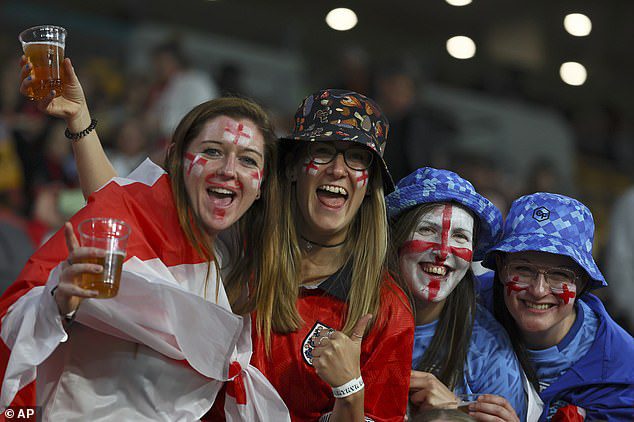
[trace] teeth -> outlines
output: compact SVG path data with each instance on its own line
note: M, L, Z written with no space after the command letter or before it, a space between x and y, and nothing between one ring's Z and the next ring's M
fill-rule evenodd
M233 195L233 192L229 190L224 188L214 187L215 188L210 188L209 191L220 194L229 195Z
M347 192L343 187L331 185L323 185L318 188L321 190L323 190L331 193L338 194L346 196L349 194Z
M422 267L424 272L430 273L432 274L444 276L447 272L447 268L444 266L435 265L431 264L424 264Z
M549 309L549 308L554 305L548 304L539 304L526 301L524 301L524 302L528 308L530 308L540 310L544 310Z

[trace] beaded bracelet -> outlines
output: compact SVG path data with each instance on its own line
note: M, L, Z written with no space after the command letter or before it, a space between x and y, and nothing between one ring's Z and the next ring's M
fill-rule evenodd
M335 398L343 398L351 395L357 392L362 390L364 387L364 383L361 375L359 378L353 379L346 383L338 387L332 387L333 394Z
M77 133L71 133L69 129L67 128L66 127L65 133L65 137L74 141L78 140L84 137L90 133L96 128L97 124L98 121L95 119L91 119L91 122L89 126L85 129Z

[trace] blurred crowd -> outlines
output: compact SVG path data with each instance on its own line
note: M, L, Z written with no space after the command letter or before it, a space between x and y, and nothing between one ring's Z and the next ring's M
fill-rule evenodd
M325 82L334 88L350 89L374 97L390 119L389 145L385 157L395 181L424 165L453 170L469 180L505 214L512 199L527 193L546 191L571 195L588 204L596 218L596 257L611 286L602 297L618 322L632 333L634 329L634 317L626 298L634 298L634 192L633 188L634 132L621 110L611 105L562 110L532 101L517 83L497 80L466 89L451 88L423 73L411 60L394 59L376 63L361 49L345 50L332 81L307 81L306 93ZM77 177L71 142L63 136L65 127L37 110L36 104L19 95L19 59L17 49L0 51L2 67L0 98L0 282L2 290L14 280L31 253L84 204ZM176 123L192 107L207 99L223 95L256 96L243 88L240 64L228 63L213 71L193 68L178 41L166 40L151 49L151 68L131 73L121 59L97 54L72 58L78 69L93 115L99 122L99 135L118 174L126 175L147 157L161 164L166 143ZM287 132L291 122L291 111L277 110L277 129L280 134Z

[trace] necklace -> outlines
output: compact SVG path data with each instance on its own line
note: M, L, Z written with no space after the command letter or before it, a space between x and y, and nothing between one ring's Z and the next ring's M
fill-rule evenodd
M306 249L307 251L311 251L315 245L316 246L323 248L335 248L341 246L345 243L345 240L339 243L331 245L322 244L317 242L312 241L308 239L302 235L300 235L301 239L305 241L306 243Z

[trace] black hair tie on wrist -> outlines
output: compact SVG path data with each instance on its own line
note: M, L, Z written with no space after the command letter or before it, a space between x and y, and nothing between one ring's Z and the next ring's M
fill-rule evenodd
M85 129L77 133L71 133L69 129L67 128L66 127L65 133L65 137L74 141L78 140L84 137L90 133L96 128L97 124L98 121L95 119L91 119L91 122L89 126Z

